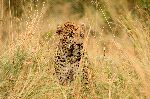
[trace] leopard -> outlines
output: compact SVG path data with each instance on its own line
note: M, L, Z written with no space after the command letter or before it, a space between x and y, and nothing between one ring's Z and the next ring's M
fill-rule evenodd
M82 64L82 82L83 81L86 83L84 84L88 84L89 80L88 76L89 74L89 70L87 65L85 65L89 62L85 61L83 62L83 60L88 60L87 53L84 48L84 43L86 35L85 30L85 25L83 24L79 24L72 22L67 22L65 23L57 26L56 33L58 42L56 46L56 48L54 60L54 67L55 73L58 79L59 84L62 85L69 85L75 80L78 69L81 67ZM84 66L83 64L84 63Z

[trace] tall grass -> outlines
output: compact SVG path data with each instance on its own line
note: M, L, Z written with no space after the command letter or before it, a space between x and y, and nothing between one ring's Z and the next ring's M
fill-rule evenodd
M113 0L108 2L104 2L104 5L99 4L97 0L95 1L89 1L91 6L87 3L82 2L84 6L84 16L76 15L78 13L70 15L56 6L53 13L49 9L49 2L47 1L42 3L42 5L33 6L33 2L28 2L28 4L24 7L22 16L19 18L14 17L11 19L12 23L11 33L13 34L13 37L9 37L8 42L2 43L1 51L0 56L0 98L5 99L19 99L17 98L26 99L78 99L148 99L150 96L150 72L149 68L150 64L150 50L149 52L150 46L149 45L150 41L149 37L150 29L149 24L150 22L149 15L144 13L143 9L136 9L136 14L134 14L124 5L121 4L126 2L122 1L116 5L117 0ZM87 45L87 49L88 57L91 63L90 65L91 79L90 85L89 87L90 91L84 89L81 82L81 71L76 80L69 86L63 86L59 85L58 80L54 74L53 59L56 45L58 37L54 35L58 24L61 24L69 20L79 23L84 23L86 27L87 38L85 42ZM58 5L60 8L64 6L67 8L70 7L70 2L63 5ZM121 10L116 9L116 6L122 7ZM58 12L62 12L59 14Z

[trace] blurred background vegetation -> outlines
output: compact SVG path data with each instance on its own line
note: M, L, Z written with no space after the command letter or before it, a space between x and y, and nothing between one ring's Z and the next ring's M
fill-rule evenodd
M61 0L1 0L0 3L0 15L1 31L1 39L4 40L7 35L11 35L8 33L12 30L7 29L7 27L11 27L10 23L11 24L13 24L12 20L14 19L18 20L22 18L22 16L24 16L28 10L34 10L38 9L38 10L42 9L43 5L43 1L46 4L47 8L46 12L44 16L45 18L51 16L57 17L62 15L66 17L74 16L74 19L80 19L84 17L87 10L91 10L93 13L98 11L98 9L101 9L105 11L105 14L111 26L114 26L113 19L113 17L107 7L106 3L110 1L108 0L107 1L101 0ZM137 13L135 9L140 8L140 9L142 8L145 12L150 14L150 1L148 0L129 0L117 1L115 0L113 1L115 5L113 5L118 15L119 14L123 14L125 10L130 10L133 15L136 13ZM97 2L100 4L98 4L93 2ZM102 14L102 12L98 12L98 13ZM108 30L110 29L106 27ZM106 24L108 23L106 22L105 22ZM17 23L16 21L15 23ZM88 8L90 9L87 9Z
M33 5L36 10L36 6L37 4L39 8L39 5L42 6L42 3L45 2L48 4L49 8L49 10L51 10L58 6L60 4L71 3L72 12L76 13L80 13L81 14L80 18L81 17L84 15L84 11L85 7L83 6L89 6L89 7L91 6L95 8L96 10L96 5L91 5L91 0L38 0L40 1L36 0L2 0L1 2L3 1L4 12L3 10L4 13L10 12L8 11L11 10L11 15L17 17L21 17L22 13L23 13L23 9L30 3L32 2ZM136 8L138 5L138 7L142 7L144 9L149 13L150 1L148 0L125 0L123 1L127 1L128 4L127 5L130 10L132 10ZM100 2L100 5L102 6L106 5L105 4L103 0L97 0L97 2ZM117 4L117 2L115 6L119 5ZM48 12L47 14L49 14ZM2 4L1 5L2 7Z

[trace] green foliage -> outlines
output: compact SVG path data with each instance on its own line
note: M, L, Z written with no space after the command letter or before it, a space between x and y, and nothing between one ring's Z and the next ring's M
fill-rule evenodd
M79 14L79 18L83 17L85 12L85 9L83 3L79 2L74 2L76 3L72 3L72 7L71 14Z
M19 75L22 68L23 63L25 59L25 55L26 56L23 50L18 49L14 52L13 59L10 59L9 56L5 55L7 56L1 58L0 61L0 66L1 64L0 71L1 69L0 76L0 95L2 95L2 97L6 97L10 94L9 91L12 90L13 90L13 86L14 86Z
M126 62L128 61L121 62L123 63L117 64L112 60L106 58L105 60L101 60L102 62L99 69L101 70L98 72L101 78L99 78L99 82L96 76L93 80L94 86L94 88L95 92L98 97L103 98L108 98L108 94L110 91L112 99L121 99L126 97L127 99L132 98L134 99L137 96L143 99L145 97L142 93L141 95L141 90L142 86L139 75L137 73L134 69L130 67L130 63ZM134 82L136 83L131 83Z
M53 34L50 30L49 32L42 33L44 34L42 36L43 40L49 41L47 40L50 40L52 38Z
M145 8L146 13L147 11L150 16L150 0L140 0L140 5L141 5L144 10Z
M13 73L14 75L18 75L18 74L22 68L23 63L25 59L26 55L22 49L18 48L14 53L13 63L11 64L13 64L12 69L13 67Z
M150 8L150 1L148 0L141 0L141 2L144 8Z

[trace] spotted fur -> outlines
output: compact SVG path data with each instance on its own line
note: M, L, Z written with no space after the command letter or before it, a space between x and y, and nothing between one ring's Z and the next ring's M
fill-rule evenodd
M75 78L75 74L76 74L81 62L81 60L85 53L84 53L83 49L85 33L83 26L84 25L76 25L76 24L72 22L68 22L62 25L57 27L57 29L56 33L58 37L58 42L56 50L55 59L55 72L60 84L63 85L67 85L71 83ZM87 73L86 72L86 68L85 68L81 71L85 72L83 73L84 77L82 78L88 78L86 77L85 77Z

